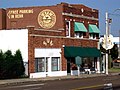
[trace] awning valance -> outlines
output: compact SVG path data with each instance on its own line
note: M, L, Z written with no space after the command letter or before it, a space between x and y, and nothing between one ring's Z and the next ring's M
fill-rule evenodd
M64 56L67 57L78 57L76 56L85 57L100 57L101 56L101 52L96 48L92 47L93 48L89 47L77 47L71 46L68 46L64 47Z
M83 23L77 22L75 22L74 25L74 31L88 32L87 31L87 30Z
M100 33L100 31L96 25L90 24L89 25L89 33Z

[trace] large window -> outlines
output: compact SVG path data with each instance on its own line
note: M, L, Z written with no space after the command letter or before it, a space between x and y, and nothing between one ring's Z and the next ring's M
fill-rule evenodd
M35 68L36 72L44 72L45 70L45 58L35 58Z
M60 57L50 57L52 58L48 57L38 57L40 58L35 58L35 71L38 72L49 72L50 70L53 71L59 71L60 69ZM51 70L50 68L51 66ZM49 70L48 71L48 69L49 69Z
M59 71L60 69L60 58L58 57L52 57L52 63L51 61L52 65L52 71Z

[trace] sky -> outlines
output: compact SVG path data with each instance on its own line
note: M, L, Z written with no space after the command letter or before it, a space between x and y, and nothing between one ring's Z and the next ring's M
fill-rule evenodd
M7 8L22 7L37 6L47 6L59 4L59 3L64 2L72 4L81 4L85 5L94 9L98 9L99 11L99 28L101 32L100 35L104 35L106 31L105 17L105 13L108 12L109 16L109 18L113 19L112 20L112 23L110 25L110 34L112 34L114 36L120 36L119 34L120 28L120 0L0 0L0 8Z

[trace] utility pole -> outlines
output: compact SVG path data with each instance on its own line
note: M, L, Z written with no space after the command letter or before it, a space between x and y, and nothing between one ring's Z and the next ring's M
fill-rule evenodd
M119 42L118 53L118 58L120 58L120 29L119 31Z
M107 53L108 47L108 42L109 30L109 23L108 12L106 12L106 37L105 41L106 49L106 56L105 54L106 58L106 73L108 76L108 51Z

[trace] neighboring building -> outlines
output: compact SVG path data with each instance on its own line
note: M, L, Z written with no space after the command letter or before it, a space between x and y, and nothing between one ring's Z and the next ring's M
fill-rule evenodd
M57 5L49 6L29 7L14 8L0 9L0 12L5 11L6 11L6 14L2 13L3 17L5 14L6 18L6 21L0 14L0 22L1 20L0 30L5 29L8 31L15 32L13 31L18 30L18 35L20 31L24 31L25 29L28 33L26 36L22 35L22 33L20 37L25 37L28 36L28 41L26 41L28 46L26 46L26 53L29 53L28 54L28 69L30 78L34 78L50 76L64 76L70 73L71 73L71 65L73 64L80 64L82 68L83 67L87 66L96 68L98 73L100 73L100 52L97 48L99 40L99 34L100 32L98 28L99 24L98 10L90 8L86 6L79 4L72 4L62 3ZM19 47L24 46L22 40ZM18 45L14 45L15 48ZM16 39L18 38L16 35ZM78 62L76 63L76 61L80 61Z
M6 10L4 9L0 9L0 29L6 29Z

